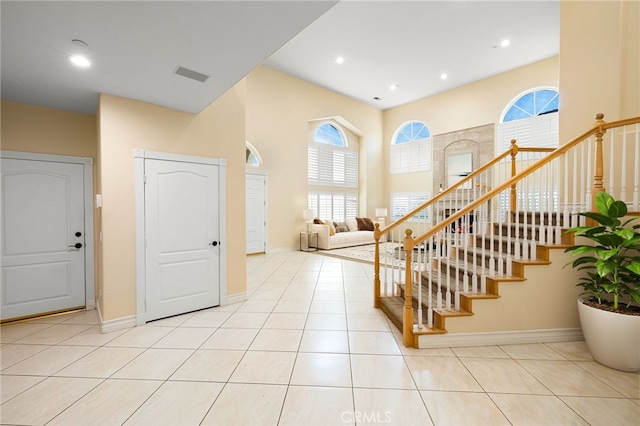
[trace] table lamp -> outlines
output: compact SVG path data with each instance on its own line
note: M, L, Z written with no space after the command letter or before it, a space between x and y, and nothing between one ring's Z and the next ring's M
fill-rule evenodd
M316 216L316 214L315 210L311 209L304 209L303 212L303 217L307 222L307 233L311 233L312 232L312 228L313 220Z
M387 209L385 208L376 208L375 210L375 214L379 223L381 227L385 227L385 219L387 215Z

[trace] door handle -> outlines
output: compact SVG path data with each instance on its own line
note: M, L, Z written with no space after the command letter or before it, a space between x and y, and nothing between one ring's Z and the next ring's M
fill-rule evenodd
M69 245L68 248L70 249L74 249L78 250L78 249L82 248L82 244L80 243L75 243L77 244Z
M218 241L214 241L210 243L208 244L215 247L220 243Z

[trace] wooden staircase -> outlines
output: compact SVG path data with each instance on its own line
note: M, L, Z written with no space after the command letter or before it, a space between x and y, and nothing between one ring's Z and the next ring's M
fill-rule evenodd
M404 345L418 347L422 337L445 336L452 332L459 334L546 331L561 334L566 330L578 330L577 312L566 314L566 305L574 305L579 272L562 269L570 257L563 250L573 243L573 235L565 233L566 229L579 225L577 212L594 209L595 193L605 190L605 184L619 199L628 200L629 212L640 212L640 174L632 159L640 157L640 117L606 124L599 113L593 128L555 150L517 147L515 139L511 148L384 229L377 227L374 233L377 246L374 267L374 305L382 309L402 332ZM390 262L379 255L382 241L402 243L402 252ZM604 171L603 152L608 152L610 170ZM460 326L463 322L474 323L471 327ZM495 326L496 318L506 323ZM508 293L511 301L501 300ZM514 284L530 282L523 287Z
M461 317L473 315L473 300L491 300L499 298L499 283L505 283L526 281L523 265L549 265L548 250L563 249L573 244L573 235L563 233L567 228L562 228L562 218L560 214L545 215L519 212L513 214L508 224L494 223L488 235L469 235L469 245L452 248L450 257L442 259L436 267L449 268L449 275L457 279L459 287L463 287L466 275L467 282L471 282L474 276L486 276L486 293L466 291L460 294L460 309L449 310L442 308L434 309L434 327L421 329L416 321L414 325L415 334L446 334L446 319L450 317ZM562 244L536 247L536 253L531 253L528 260L512 260L511 274L489 276L491 271L480 266L490 264L491 258L495 260L509 256L514 257L517 245L515 239L509 242L506 236L538 241L540 240L540 225L548 232L555 232L555 226L561 226L563 238ZM395 282L398 287L398 294L394 296L384 296L380 298L381 308L398 328L402 330L403 311L405 302L405 283ZM419 301L415 295L419 294L418 285L422 287L422 295L429 293L428 274L423 272L419 283L414 281L412 285L412 302L414 318L418 319L418 304L422 304L423 317L421 322L426 322L427 304ZM434 299L447 297L447 291L450 298L456 297L451 290L456 288L455 282L450 282L448 292L446 282L440 283L432 279L431 294ZM528 226L523 225L526 214ZM519 216L517 221L515 215Z

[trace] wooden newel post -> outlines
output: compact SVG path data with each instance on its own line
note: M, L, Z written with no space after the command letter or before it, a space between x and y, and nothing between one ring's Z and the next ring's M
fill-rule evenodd
M405 232L406 236L404 240L405 262L405 298L403 312L403 342L406 347L413 347L413 324L414 320L413 316L412 295L412 282L413 276L412 269L412 257L414 242L411 229L407 229Z
M374 281L373 285L374 291L374 297L373 299L375 308L381 308L380 297L380 257L379 242L381 234L380 228L380 223L375 223L374 235L375 243L374 266Z
M603 119L604 115L602 113L598 113L595 118L596 120L594 126L598 129L595 134L596 138L595 143L595 158L593 187L591 197L591 211L597 211L596 204L596 197L597 193L605 191L603 184L603 137L606 131L602 129Z
M516 140L512 138L511 143L511 177L516 176L516 159L518 152L518 147L516 144ZM515 184L510 187L510 211L515 212L517 207L516 194L516 186Z

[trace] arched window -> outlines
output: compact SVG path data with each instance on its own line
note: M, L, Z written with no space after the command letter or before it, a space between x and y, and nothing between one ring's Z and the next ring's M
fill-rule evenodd
M511 102L509 106L506 108L500 121L503 122L508 122L521 119L529 118L558 111L558 91L554 89L534 89L522 95L521 95Z
M520 94L507 104L501 116L499 125L498 152L502 153L510 148L510 141L515 138L519 147L558 147L558 117L559 95L557 89L550 87L537 87Z
M313 133L313 139L309 142L308 151L308 182L309 186L308 201L308 208L315 210L319 217L323 219L343 220L349 217L355 217L357 210L358 169L358 152L350 149L343 129L338 125L326 122L318 126Z
M314 135L314 141L320 143L324 143L340 147L346 147L345 138L342 133L337 127L332 124L328 123L324 123L317 128Z
M262 164L261 158L256 148L252 144L247 141L245 147L245 154L246 152L245 159L246 165L258 166L258 165Z
M529 90L516 96L504 109L498 127L498 153L503 153L511 148L511 139L515 139L518 147L555 148L559 147L558 114L559 98L557 89L550 87L537 87ZM540 189L534 183L527 188L527 202L532 209L539 208L542 201ZM558 194L557 181L553 191L552 200L554 209L558 209ZM505 193L500 202L504 211L508 211L509 201ZM528 158L533 160L533 156Z
M411 121L400 126L396 131L392 139L390 155L390 174L396 174L426 171L431 170L431 158L432 142L431 133L428 127L423 123L419 121Z

